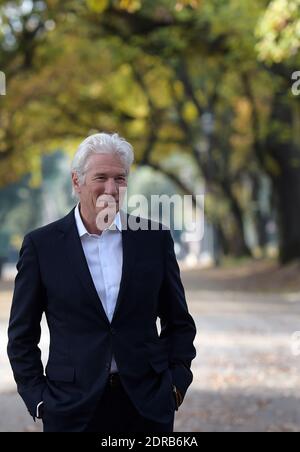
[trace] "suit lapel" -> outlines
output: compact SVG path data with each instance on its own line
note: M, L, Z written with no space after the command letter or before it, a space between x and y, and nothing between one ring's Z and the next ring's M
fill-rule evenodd
M76 225L74 213L75 207L66 217L62 219L61 228L63 235L63 245L65 248L70 267L77 277L87 294L89 300L96 304L98 310L102 318L109 323L109 322L96 289L86 260L81 242Z
M122 273L119 292L113 316L112 321L113 322L120 307L127 285L131 278L132 271L135 261L137 246L136 242L138 235L128 228L128 225L125 226L125 221L126 223L127 219L121 211L122 229L122 240L123 258Z

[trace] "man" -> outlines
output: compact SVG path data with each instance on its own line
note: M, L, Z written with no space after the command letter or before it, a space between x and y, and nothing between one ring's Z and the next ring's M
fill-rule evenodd
M172 432L175 412L181 403L192 380L191 363L196 354L193 342L196 332L194 321L188 311L171 235L169 229L149 230L127 227L139 222L149 225L149 221L126 214L120 209L131 165L134 159L132 146L117 135L97 134L89 137L80 145L72 164L73 191L79 199L78 205L65 217L26 235L20 253L9 327L8 353L19 392L33 418L42 418L45 432ZM40 324L44 311L50 331L49 359L44 373L38 346L41 332ZM159 337L156 326L157 316L161 323L161 333ZM111 215L113 202L115 206L115 214Z

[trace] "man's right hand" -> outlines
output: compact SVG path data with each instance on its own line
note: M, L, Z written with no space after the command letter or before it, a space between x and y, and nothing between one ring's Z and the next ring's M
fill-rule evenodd
M173 387L173 393L175 398L176 408L176 412L182 403L183 401L183 398L180 392L176 386L174 384Z

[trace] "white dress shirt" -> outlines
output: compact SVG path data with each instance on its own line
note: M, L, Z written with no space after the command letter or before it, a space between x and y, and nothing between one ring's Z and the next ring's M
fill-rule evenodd
M79 209L78 203L75 209L75 220L85 256L96 290L101 301L105 312L110 322L111 322L114 312L119 291L122 273L123 258L122 239L122 225L119 211L112 224L103 231L101 235L91 234L87 231L83 223ZM116 372L118 371L114 356L113 355L112 359L110 372Z

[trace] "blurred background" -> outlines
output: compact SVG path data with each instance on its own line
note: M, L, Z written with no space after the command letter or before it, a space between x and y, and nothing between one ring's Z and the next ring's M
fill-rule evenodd
M300 332L300 275L300 55L300 0L64 0L0 1L0 68L1 73L0 120L0 336L0 431L40 431L40 423L33 424L17 395L6 355L7 326L17 259L23 237L28 231L62 217L76 204L71 196L70 161L79 143L88 135L99 131L118 132L134 145L136 160L129 180L129 194L187 194L193 197L193 210L200 209L197 194L205 193L205 235L189 241L185 231L173 230L176 252L180 265L189 308L197 324L198 332L195 343L198 353L193 365L194 381L177 416L175 427L176 431L300 431ZM41 344L45 361L48 337L45 332Z

